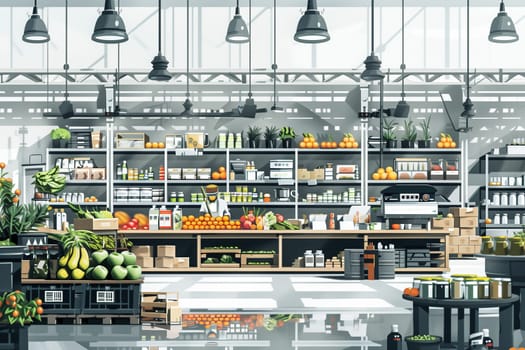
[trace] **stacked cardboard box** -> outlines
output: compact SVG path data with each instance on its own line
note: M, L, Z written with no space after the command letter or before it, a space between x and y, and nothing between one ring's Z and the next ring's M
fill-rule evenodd
M177 292L142 292L141 311L141 317L143 321L154 323L175 324L181 324L182 320L182 311L179 305Z
M171 268L175 267L176 246L172 245L158 245L157 248L157 254L155 260L155 267L160 268Z
M144 268L153 268L154 264L153 262L154 262L151 252L152 252L151 246L147 246L142 245L138 246L134 246L132 247L132 251L137 257L137 265L138 265Z
M478 226L478 208L451 208L450 211L454 217L454 230L459 230L459 235L457 236L451 234L449 238L449 254L467 255L477 254L480 250L481 244L481 237L476 235L476 229Z

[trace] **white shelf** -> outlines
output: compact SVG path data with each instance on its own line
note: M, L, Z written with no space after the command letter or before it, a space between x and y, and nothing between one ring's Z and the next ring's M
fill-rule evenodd
M77 148L48 148L49 155L50 154L76 154L80 153L83 154L87 153L94 154L105 154L107 149L103 148Z
M447 185L452 186L461 185L461 180L431 180L420 180L369 180L368 185L371 186L396 185L394 184L418 184L439 185Z
M525 190L525 186L488 186L489 190Z
M86 186L95 185L105 185L107 184L107 180L66 180L66 185L82 185Z
M397 153L408 154L412 153L429 154L461 154L461 148L384 148L382 153L388 154ZM376 154L380 153L379 148L370 148L368 153Z
M123 185L135 185L133 186L140 185L145 185L143 186L150 185L162 185L166 182L163 180L113 180L113 184L116 185L122 186Z

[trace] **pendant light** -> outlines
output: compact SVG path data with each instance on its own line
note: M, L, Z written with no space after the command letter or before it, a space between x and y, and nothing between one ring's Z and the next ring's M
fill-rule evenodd
M365 70L361 75L361 79L368 81L372 81L379 80L383 79L385 75L381 72L380 68L381 66L381 62L378 57L374 53L374 0L371 0L371 54L364 60L365 66Z
M69 68L68 59L68 0L65 0L65 61L64 65L65 75L65 95L64 93L65 100L60 104L59 109L61 115L65 118L69 118L73 116L74 112L72 103L68 99L69 96L68 91L68 72Z
M491 26L489 36L489 41L497 43L509 43L517 41L519 38L512 20L505 11L505 3L501 0L499 13L493 20Z
M114 6L113 0L105 0L105 6L103 11L98 18L95 25L94 31L92 35L92 40L96 42L107 44L119 43L126 42L128 39L124 22L116 10Z
M158 53L151 62L153 67L152 71L149 73L148 77L150 80L161 81L166 81L171 80L172 76L167 70L169 62L166 58L161 51L161 40L162 26L161 20L162 16L161 7L161 0L158 0Z
M247 25L240 14L239 0L237 0L236 3L235 14L233 18L229 23L227 32L226 37L226 41L232 43L239 43L239 44L248 42L250 37L248 31Z
M463 104L464 110L460 115L468 119L476 115L473 109L473 104L470 98L470 62L469 58L470 54L470 21L469 23L470 15L470 0L467 0L466 18L467 32L467 44L466 49L467 63L466 78L465 76L466 84L466 99Z
M394 117L403 118L408 118L409 113L410 111L410 107L405 100L405 86L404 82L405 78L405 71L406 67L405 62L405 29L405 0L402 0L402 41L401 39L402 47L402 62L400 67L402 76L401 82L402 86L401 97L402 99L398 103L393 113Z
M45 43L49 41L50 37L46 26L44 22L38 13L37 0L34 0L33 12L31 16L26 23L25 26L23 35L22 40L29 43Z
M257 107L252 96L252 42L251 38L252 34L252 4L251 0L249 0L249 39L248 43L249 49L249 89L248 96L243 107L241 111L241 116L247 116L254 117L257 112Z
M189 0L187 0L186 3L187 30L186 35L186 50L187 48L186 57L186 98L183 104L184 110L181 114L184 115L192 115L192 107L193 105L190 99L190 84L189 80L190 80L189 74L190 74L189 70L190 60L190 49L189 40L190 40L189 36L190 26L189 22L190 18L189 5Z
M273 104L271 108L272 111L283 111L283 108L277 106L277 70L278 66L276 60L277 62L277 47L276 43L277 39L277 11L276 0L274 0L273 3L273 62L272 66L273 72Z
M308 0L307 9L299 20L296 32L294 36L294 40L301 43L321 43L329 41L330 37L325 20L317 9L317 0Z

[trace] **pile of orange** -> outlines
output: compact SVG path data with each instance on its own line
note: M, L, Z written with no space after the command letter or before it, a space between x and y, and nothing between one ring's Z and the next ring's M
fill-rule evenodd
M220 166L217 170L212 172L211 177L214 180L226 180L227 176L226 174L226 170L224 166Z
M238 322L241 318L241 314L183 314L182 318L182 322L189 327L196 325L200 325L210 329L211 325L215 325L219 331L224 327L228 327L231 322Z
M145 144L145 148L162 148L160 149L165 148L165 146L164 142L146 142Z
M450 134L446 134L442 133L441 132L440 139L437 144L437 147L440 148L456 148L457 146L456 142L453 139Z
M321 142L321 148L323 148L334 149L338 147L338 143L334 141L325 141Z
M207 213L197 217L193 215L182 216L182 229L185 230L238 230L241 228L241 224L239 220L230 220L230 216L225 216L213 217Z
M385 168L378 168L372 175L372 179L375 180L397 180L397 174L393 169L391 166L389 166Z
M414 297L418 297L419 295L419 289L417 288L405 288L403 292L404 295L406 295Z
M355 140L354 136L350 133L345 133L343 138L342 139L338 144L339 148L358 148L359 146L358 142Z
M303 139L304 140L300 141L299 146L301 148L319 148L319 144L312 133L303 133Z

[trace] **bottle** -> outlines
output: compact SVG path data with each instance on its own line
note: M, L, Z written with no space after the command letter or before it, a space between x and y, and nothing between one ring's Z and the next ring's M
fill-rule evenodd
M61 214L58 211L58 209L54 209L53 217L54 229L59 230L61 230L62 226L61 222L62 218Z
M142 169L140 169L139 175L138 179L140 180L144 180L144 170Z
M182 209L177 205L173 211L173 229L176 230L181 230L182 228Z
M149 230L159 230L159 209L157 209L155 205L149 210L149 223L148 221Z
M60 229L65 231L65 230L69 229L68 228L67 214L64 209L61 209L61 225L62 225Z
M487 348L488 349L492 349L494 348L494 344L492 338L490 338L489 333L489 329L483 329L483 343Z
M117 172L116 179L120 180L121 178L122 180L122 167L120 163L118 163L117 166Z
M128 170L127 163L125 159L122 164L121 175L121 179L123 180L127 180Z
M152 167L150 165L148 173L148 180L154 180L154 172ZM162 172L163 178L159 180L164 180L164 167L160 167L160 169Z
M328 229L333 229L331 230L335 229L335 215L332 211L329 215L329 218Z
M402 350L402 336L399 332L399 328L397 324L393 324L392 327L392 332L388 334L387 339L387 350Z
M252 193L252 202L257 202L258 200L258 194L255 187L254 186Z

